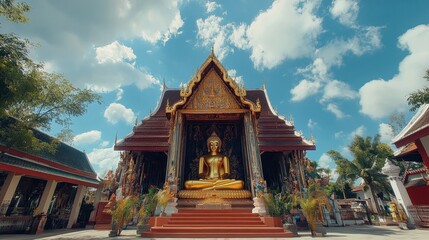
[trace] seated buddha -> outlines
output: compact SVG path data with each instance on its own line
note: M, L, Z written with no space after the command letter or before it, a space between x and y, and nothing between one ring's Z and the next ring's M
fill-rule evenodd
M230 172L229 161L228 157L219 153L221 146L221 141L214 131L207 140L207 145L209 152L209 154L204 155L199 158L198 173L200 180L189 180L185 182L185 189L193 190L197 189L202 190L229 189L243 189L244 184L242 180L228 179Z

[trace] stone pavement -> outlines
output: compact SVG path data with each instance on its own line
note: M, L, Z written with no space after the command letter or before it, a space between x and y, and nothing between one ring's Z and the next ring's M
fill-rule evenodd
M425 228L413 230L402 230L395 226L379 226L357 225L341 227L328 227L327 231L328 233L325 239L346 240L358 240L363 239L367 240L386 239L394 240L395 239L411 240L418 239L429 239L429 228ZM91 229L79 230L68 229L62 230L48 231L42 234L38 235L14 234L0 234L0 239L21 240L37 239L40 240L57 240L80 239L96 240L103 239L144 239L140 237L136 237L135 233L136 233L135 229L125 230L123 231L121 236L110 238L108 236L109 231L99 231ZM299 234L299 239L313 239L308 231L301 231ZM168 237L163 239L168 240Z

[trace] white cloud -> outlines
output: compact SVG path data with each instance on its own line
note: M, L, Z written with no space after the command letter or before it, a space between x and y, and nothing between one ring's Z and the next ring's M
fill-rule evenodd
M343 24L344 25L353 27L355 24L359 10L358 1L354 0L334 0L330 9L330 12L333 18L336 19L338 18L339 22Z
M330 156L325 153L324 152L320 158L319 158L318 162L318 166L322 167L323 168L333 168L334 162Z
M318 123L312 120L313 119L309 119L308 124L307 123L308 128L313 129L317 124Z
M83 133L76 135L73 139L73 143L77 145L93 143L101 139L101 132L97 130L91 130L91 131Z
M96 148L94 149L88 154L87 155L90 162L94 167L94 168L98 174L100 176L108 170L112 169L116 169L118 163L120 158L119 153L119 152L113 150L113 146L109 148Z
M236 47L244 50L249 48L249 41L246 35L247 27L248 26L244 24L240 24L237 28L237 26L232 26L232 32L230 36L229 41Z
M229 32L232 25L228 25L222 26L221 22L224 18L212 15L207 18L203 20L204 19L197 19L197 29L198 27L197 38L201 41L200 45L207 47L213 47L216 55L221 61L226 55L234 50L226 44L227 36Z
M429 48L426 46L429 41L429 25L420 25L409 30L399 38L399 47L410 52L402 61L399 65L398 73L389 80L380 79L369 81L359 89L360 97L361 112L375 119L385 117L397 111L405 111L408 107L406 100L407 96L412 92L427 85L423 77L429 61Z
M98 62L98 63L111 62L115 63L127 60L131 61L136 59L136 55L134 54L133 49L130 48L126 46L122 45L116 41L115 41L110 44L100 47L96 48L96 58Z
M332 80L334 81L330 81L325 85L324 92L323 96L321 100L322 102L336 98L345 99L354 99L358 97L359 96L357 92L353 90L351 90L349 85L343 82L338 81L336 80Z
M365 133L366 129L365 127L361 125L362 126L360 126L350 133L350 138L354 138L356 134L357 135L363 137L363 136Z
M136 117L134 113L131 109L127 108L121 104L117 103L111 103L106 109L104 112L104 117L111 123L115 124L120 121L123 121L129 124L131 124L135 121Z
M132 0L124 1L89 1L77 0L68 2L62 1L47 1L42 0L35 2L30 2L32 8L29 13L30 23L24 24L2 23L2 31L11 31L40 45L40 47L34 48L32 54L34 60L42 62L49 63L50 70L62 73L78 87L90 87L97 91L111 91L121 86L133 84L145 80L148 73L144 68L140 69L128 63L117 60L124 59L135 61L128 50L128 54L116 55L104 51L104 56L98 53L98 61L96 48L111 44L118 40L127 40L142 39L153 44L167 41L173 36L180 33L180 29L183 24L179 9L179 0L139 1ZM151 82L144 83L138 86L150 86ZM104 64L97 64L100 60Z
M210 13L216 10L216 9L221 7L221 5L213 1L207 1L205 5L207 13Z
M244 84L243 76L237 76L237 71L234 69L230 69L227 71L229 76L233 79L234 79L237 84Z
M339 108L336 104L330 103L329 103L326 108L326 109L334 114L335 114L335 116L339 119L341 119L347 116L339 109Z
M357 35L347 40L339 39L335 39L327 44L316 50L315 54L315 58L312 63L305 67L297 70L297 73L302 75L315 84L318 84L319 88L311 90L318 90L310 92L313 94L323 91L323 96L320 102L325 102L325 101L333 98L350 99L354 99L359 96L354 90L350 89L349 85L341 81L332 79L330 72L331 68L341 66L343 63L343 57L349 53L359 56L376 49L380 48L381 44L380 29L376 27L368 27L356 29Z
M107 147L109 145L109 141L103 141L100 145L100 147Z
M321 85L319 81L312 81L304 79L296 86L289 91L292 95L291 101L299 101L303 100L308 97L317 93Z
M118 88L117 90L116 99L115 101L118 101L122 99L123 92L124 92L122 88Z
M247 35L252 52L251 59L257 69L271 68L275 67L281 63L286 59L295 59L311 55L314 52L317 38L322 31L321 19L312 13L319 6L320 1L303 2L299 1L280 0L276 0L269 9L260 13L249 26L247 30Z
M338 131L340 132L336 132L334 135L336 139L342 138L344 136L344 132L342 131Z
M379 129L380 141L387 144L391 144L392 142L392 140L395 135L392 127L391 126L391 125L385 123L381 123L380 125L379 123Z

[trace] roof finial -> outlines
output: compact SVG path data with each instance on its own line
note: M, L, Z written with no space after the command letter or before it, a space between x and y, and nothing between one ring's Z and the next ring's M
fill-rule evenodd
M117 142L117 133L116 131L115 140L115 146Z
M166 85L165 78L163 78L163 90L164 90L168 87Z
M290 123L293 125L294 124L292 114L290 116Z
M214 56L215 56L214 51L214 45L213 43L211 50L211 55Z
M312 135L312 130L310 130L310 139L313 145L315 144L315 140L313 134Z
M135 126L137 126L138 122L138 117L137 115L135 122Z

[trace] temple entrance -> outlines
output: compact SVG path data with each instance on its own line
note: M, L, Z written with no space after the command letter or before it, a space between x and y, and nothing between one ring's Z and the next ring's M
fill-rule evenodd
M165 181L165 177L167 160L167 155L162 152L145 152L143 158L142 165L141 167L143 170L138 177L139 184L142 186L140 190L140 194L148 192L149 187L153 186L158 188L162 188Z
M199 179L198 172L198 165L199 157L209 152L207 145L207 140L214 131L218 135L222 142L221 146L220 153L227 156L230 162L230 179L245 180L245 171L243 157L245 154L243 153L242 144L243 135L242 130L242 122L235 121L215 122L194 121L190 121L185 124L186 133L184 133L185 137L184 146L184 157L185 161L183 165L183 172L181 181L182 187L185 180Z
M275 192L279 192L284 191L284 184L287 179L287 171L285 161L283 157L283 152L264 152L261 156L262 167L265 180L267 184L267 189Z

